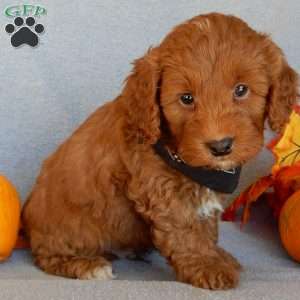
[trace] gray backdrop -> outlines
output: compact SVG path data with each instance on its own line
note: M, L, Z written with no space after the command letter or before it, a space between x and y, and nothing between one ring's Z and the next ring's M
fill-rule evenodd
M170 0L166 1L152 0L130 0L126 1L106 0L67 0L29 1L25 3L44 5L48 12L47 16L43 16L39 20L45 27L45 33L40 36L40 46L33 49L26 45L17 49L11 46L9 36L4 29L5 25L13 20L4 15L4 8L19 2L13 0L0 0L0 7L0 131L0 172L9 177L17 186L24 200L40 167L41 161L50 153L94 110L105 101L114 98L120 91L123 80L131 68L130 62L143 54L150 45L157 44L172 27L180 22L197 14L216 11L234 14L243 18L257 30L271 33L273 38L284 51L291 65L300 71L300 0L272 1L264 1L254 0L250 1ZM270 155L266 151L244 169L241 187L245 186L249 181L267 172L271 161Z

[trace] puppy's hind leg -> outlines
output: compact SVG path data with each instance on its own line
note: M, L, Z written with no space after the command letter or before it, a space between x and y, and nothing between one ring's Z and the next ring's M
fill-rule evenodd
M104 258L99 256L95 257L65 256L43 256L39 255L35 257L35 262L41 269L50 274L72 278L81 279L110 280L115 277L112 272L112 267L111 263Z

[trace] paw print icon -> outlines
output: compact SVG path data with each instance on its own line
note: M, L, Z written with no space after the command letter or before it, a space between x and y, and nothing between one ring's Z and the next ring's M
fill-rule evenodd
M17 47L22 46L20 45L26 44L32 47L34 47L38 45L39 41L39 35L45 31L44 26L41 24L36 24L36 20L32 17L28 17L25 21L22 17L18 17L14 19L14 24L7 24L5 28L5 31L9 34L11 34L11 42L12 46Z

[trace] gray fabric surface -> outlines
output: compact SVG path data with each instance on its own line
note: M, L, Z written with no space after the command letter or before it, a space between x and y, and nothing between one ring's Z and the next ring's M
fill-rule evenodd
M255 215L260 211L264 211L260 219L247 225L242 232L237 224L229 223L221 223L221 245L237 257L244 267L241 277L241 282L237 289L229 291L212 292L192 287L175 281L174 273L159 254L154 252L147 257L151 260L150 264L122 259L114 262L113 267L118 279L111 281L83 281L66 279L47 275L32 265L31 255L26 251L20 250L15 252L8 262L0 265L0 300L18 300L83 299L87 300L94 299L182 299L230 299L235 300L240 299L263 300L294 300L299 299L300 287L300 265L292 261L286 254L282 248L279 240L276 226L264 207L257 207Z

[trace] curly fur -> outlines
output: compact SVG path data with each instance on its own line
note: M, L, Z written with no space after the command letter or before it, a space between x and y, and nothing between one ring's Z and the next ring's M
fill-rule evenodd
M266 35L255 32L246 23L235 17L213 13L196 17L178 26L156 47L149 50L144 57L135 61L133 70L126 80L124 88L119 97L101 107L84 122L43 164L40 174L23 210L23 222L30 241L36 264L48 273L74 278L112 278L111 263L107 257L115 250L145 251L153 247L157 248L175 270L178 280L203 288L222 289L235 287L239 279L240 265L231 255L217 245L219 211L222 197L198 185L166 165L153 151L152 144L161 138L189 164L214 168L230 168L244 163L257 154L263 143L264 122L267 117L273 130L281 130L297 97L297 75L287 63L282 52ZM207 141L220 139L227 136L234 137L233 152L226 156L214 157L206 147ZM248 85L251 90L246 100L237 101L232 98L234 85L241 82ZM186 92L193 93L195 103L188 107L180 104L180 95Z

